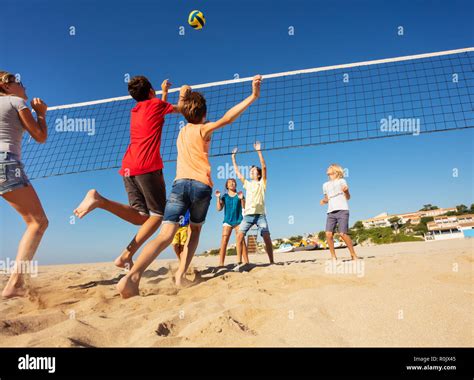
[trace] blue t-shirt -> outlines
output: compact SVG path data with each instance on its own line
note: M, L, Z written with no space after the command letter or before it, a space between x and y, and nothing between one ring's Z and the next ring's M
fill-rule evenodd
M190 214L189 210L188 209L184 216L184 218L180 221L179 225L180 227L184 227L188 225L189 224Z
M223 223L230 224L228 225L234 226L240 224L243 218L242 215L242 211L241 200L236 193L235 197L230 196L226 193L227 194L221 195L221 199L224 203L224 219Z

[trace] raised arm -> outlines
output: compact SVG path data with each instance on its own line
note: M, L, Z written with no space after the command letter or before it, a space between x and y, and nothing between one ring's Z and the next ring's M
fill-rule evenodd
M265 182L267 179L267 170L265 161L263 155L261 151L261 143L257 141L254 145L254 147L258 154L262 171L262 178Z
M169 88L173 85L172 84L168 79L166 79L162 82L161 86L162 92L162 101L166 102L168 97Z
M224 205L224 203L221 198L221 194L219 190L216 190L215 195L216 195L217 205L217 211L221 211L223 209Z
M252 94L226 112L224 116L220 119L218 121L206 123L202 129L204 138L209 139L213 131L232 123L234 121L260 96L260 87L262 79L262 75L258 75L253 78L252 85Z
M232 159L234 170L238 179L243 183L245 182L245 178L244 177L241 173L239 169L237 164L236 159L237 148L234 148L232 154Z
M48 130L45 117L46 118L47 106L42 100L38 98L34 98L31 102L31 107L35 110L37 117L37 121L33 116L31 111L27 107L19 112L19 117L23 126L33 138L36 142L43 143L47 141Z
M183 85L180 90L180 92L178 102L176 105L173 105L173 113L180 113L181 111L181 107L183 100L184 97L187 92L191 90L191 87L187 85ZM165 79L162 84L161 86L162 90L162 99L163 101L167 101L167 100L169 89L172 85L172 83L170 83L168 79Z
M240 191L239 193L238 191L238 196L241 202L241 205L242 209L245 209L245 205L246 203L245 198L242 191Z

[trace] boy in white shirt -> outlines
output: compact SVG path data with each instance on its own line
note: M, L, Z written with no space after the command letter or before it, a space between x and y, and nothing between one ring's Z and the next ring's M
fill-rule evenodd
M330 181L324 182L323 189L324 197L320 202L321 205L328 204L326 230L326 236L332 258L337 259L335 251L333 235L337 225L340 236L346 244L353 260L358 258L354 250L351 239L348 234L349 214L348 200L350 199L349 189L345 180L343 170L341 166L336 164L331 164L326 171Z

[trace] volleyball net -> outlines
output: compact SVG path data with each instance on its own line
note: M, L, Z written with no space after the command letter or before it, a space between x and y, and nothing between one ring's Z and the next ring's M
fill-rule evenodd
M252 151L254 141L261 141L263 150L279 149L407 135L416 136L425 133L453 130L474 127L473 105L474 95L474 48L454 50L264 75L260 98L232 124L214 133L209 156L229 155L236 146L240 152ZM47 115L49 135L46 144L37 144L26 133L23 143L23 159L30 179L106 169L118 168L129 142L130 112L136 102L128 96L106 99L49 108ZM206 95L208 110L207 120L216 121L230 108L250 94L252 77L191 86ZM186 122L182 114L167 115L162 134L161 153L164 161L177 160L176 140L179 130ZM170 89L168 101L175 104L178 100L179 88Z

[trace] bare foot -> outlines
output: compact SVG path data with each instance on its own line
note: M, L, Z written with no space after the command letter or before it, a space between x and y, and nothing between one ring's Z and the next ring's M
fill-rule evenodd
M176 272L175 277L175 281L176 287L181 288L183 288L189 286L193 284L193 282L186 279L184 275L179 273L180 272Z
M17 297L23 297L26 295L27 291L23 286L11 285L10 287L7 283L7 285L2 292L2 297L6 299Z
M133 261L131 257L129 258L123 255L122 255L117 258L116 258L114 262L115 266L129 270L133 267Z
M87 193L80 205L72 212L80 219L96 208L97 208L102 198L100 194L94 189L90 189Z
M139 294L139 279L138 281L134 281L130 275L127 275L122 278L119 282L116 287L122 298L126 299L134 296L138 296Z

